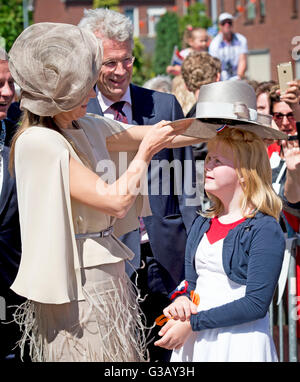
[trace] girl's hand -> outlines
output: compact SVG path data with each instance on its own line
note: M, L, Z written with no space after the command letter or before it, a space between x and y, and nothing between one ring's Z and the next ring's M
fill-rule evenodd
M158 333L163 337L153 344L170 350L176 349L180 349L184 344L189 336L192 332L191 324L187 321L183 322L171 320L170 319Z
M196 314L197 312L197 306L185 296L179 296L181 297L177 297L175 301L163 310L164 315L169 319L173 318L174 320L189 321L191 316L191 314Z

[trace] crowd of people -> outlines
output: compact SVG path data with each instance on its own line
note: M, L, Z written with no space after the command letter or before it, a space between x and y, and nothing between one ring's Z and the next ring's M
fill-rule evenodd
M100 8L86 11L78 26L59 23L36 23L25 29L16 40L8 54L0 50L0 282L6 317L0 323L0 358L30 361L98 361L102 362L145 361L277 361L277 353L269 328L268 310L277 286L285 251L285 238L299 233L300 211L300 153L296 126L300 118L300 90L296 79L283 94L274 81L256 83L245 78L247 63L247 39L233 30L234 17L227 13L219 15L220 32L211 42L205 29L188 27L185 36L184 60L181 66L168 66L166 75L151 79L143 87L132 84L133 56L133 28L129 19L116 11ZM20 88L20 100L14 102L14 82Z

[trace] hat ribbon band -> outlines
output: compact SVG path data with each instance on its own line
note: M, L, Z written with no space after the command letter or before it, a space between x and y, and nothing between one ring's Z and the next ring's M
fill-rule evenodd
M196 118L206 118L209 116L211 119L214 115L216 119L217 118L244 119L250 121L257 122L258 115L256 110L247 107L247 105L239 102L232 103L214 102L199 102L197 106L200 109L198 113L196 113Z

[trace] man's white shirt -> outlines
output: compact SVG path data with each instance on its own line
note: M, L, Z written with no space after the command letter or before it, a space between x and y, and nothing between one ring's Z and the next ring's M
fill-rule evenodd
M237 71L239 60L240 54L247 54L248 52L247 40L246 37L238 33L234 33L232 40L229 44L223 40L223 34L219 33L212 41L209 47L209 54L220 59L222 64L221 80L227 80L237 76Z
M101 108L104 116L110 119L114 119L114 112L110 107L114 102L105 97L99 90L97 86L96 87L96 95ZM130 92L130 88L128 87L126 92L122 98L118 101L125 101L125 103L123 109L128 121L128 125L132 123L132 105Z

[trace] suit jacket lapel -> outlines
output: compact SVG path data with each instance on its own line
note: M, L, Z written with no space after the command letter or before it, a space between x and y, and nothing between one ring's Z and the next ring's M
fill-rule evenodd
M10 175L8 169L8 163L9 151L5 146L3 152L2 150L3 166L3 180L2 189L0 197L0 215L1 215L5 206L7 202L14 185L14 180Z
M134 85L130 83L130 88L132 107L132 123L139 125L148 125L150 119L154 116L153 101L152 97L149 92L150 97L147 97L143 90L144 89Z
M93 113L98 115L103 116L103 113L101 108L97 97L93 98L91 98L88 103L87 110L88 113Z

